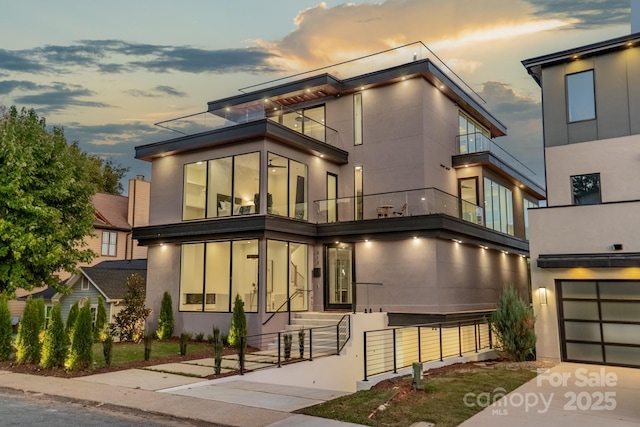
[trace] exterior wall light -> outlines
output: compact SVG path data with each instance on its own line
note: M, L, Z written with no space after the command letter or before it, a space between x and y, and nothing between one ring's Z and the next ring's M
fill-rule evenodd
M543 305L547 305L547 291L546 287L540 287L539 290L539 294L540 304Z

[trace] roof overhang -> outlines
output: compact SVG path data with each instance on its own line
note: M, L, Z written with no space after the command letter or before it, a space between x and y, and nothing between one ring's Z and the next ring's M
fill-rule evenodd
M636 267L640 267L640 253L591 253L587 254L540 254L537 261L538 268L613 268Z

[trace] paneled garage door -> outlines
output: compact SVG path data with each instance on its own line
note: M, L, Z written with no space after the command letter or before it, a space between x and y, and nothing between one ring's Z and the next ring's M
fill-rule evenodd
M640 367L640 281L619 281L611 280L589 281L573 281L560 280L556 281L558 291L559 311L559 320L563 360L569 361Z

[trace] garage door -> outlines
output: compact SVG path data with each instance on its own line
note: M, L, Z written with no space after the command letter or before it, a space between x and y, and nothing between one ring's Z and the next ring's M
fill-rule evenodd
M556 281L558 292L560 334L563 360L568 361L596 363L625 366L640 367L640 281L617 281L613 280L593 281L563 281Z

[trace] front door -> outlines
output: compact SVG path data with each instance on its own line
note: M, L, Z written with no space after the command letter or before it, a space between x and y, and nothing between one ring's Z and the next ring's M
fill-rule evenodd
M352 283L354 279L353 262L354 258L353 253L353 245L349 244L339 244L337 245L327 246L325 252L325 270L327 274L325 276L325 309L351 309L352 299Z

